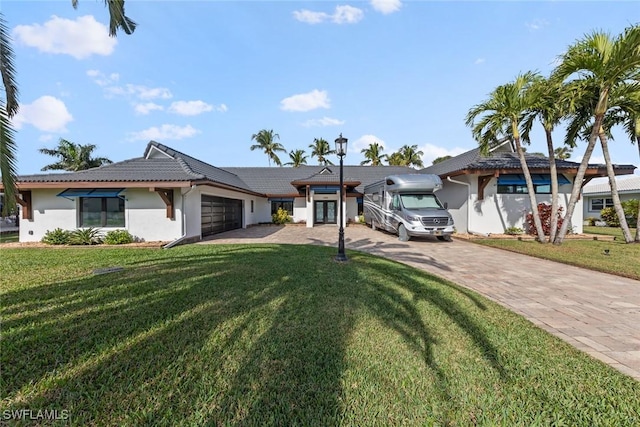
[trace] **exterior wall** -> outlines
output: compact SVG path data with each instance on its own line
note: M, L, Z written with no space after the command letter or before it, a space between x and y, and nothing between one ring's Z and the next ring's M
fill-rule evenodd
M596 199L611 198L611 193L603 193L601 194L592 194L583 196L584 201L583 206L583 219L592 218L601 219L600 210L594 211L590 210L590 199ZM619 193L620 200L623 201L634 199L640 199L640 192L638 193Z
M308 223L307 212L307 205L305 197L298 197L294 199L293 208L293 222L296 223L303 222ZM268 219L271 220L271 218Z
M77 213L76 209L77 203L75 199L71 200L55 196L63 190L59 189L47 189L39 190L35 189L31 190L33 215L31 220L22 219L22 209L20 206L20 215L19 238L19 242L35 242L40 241L48 230L52 230L59 228L66 230L72 230L77 228Z
M514 227L525 229L525 216L531 209L528 194L497 194L497 179L493 178L484 189L484 200L478 200L478 175L456 177L455 181L463 182L470 185L468 186L443 180L443 189L436 193L441 202L448 204L449 211L454 219L456 230L462 232L485 234L502 234L507 228ZM574 211L571 223L576 233L582 233L582 201L579 200ZM565 211L569 201L572 184L560 185L559 192L559 205L563 207ZM551 194L536 194L537 203L551 203Z

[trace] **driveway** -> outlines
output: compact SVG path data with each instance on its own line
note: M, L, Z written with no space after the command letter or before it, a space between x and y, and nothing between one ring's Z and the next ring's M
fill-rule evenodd
M392 259L426 271L478 292L528 319L533 323L598 359L635 378L640 381L640 281L619 277L479 245L458 238L451 242L441 242L435 239L423 239L400 242L395 236L358 225L345 228L345 245L347 250L355 249ZM228 232L213 236L202 243L270 243L311 244L337 247L338 227L326 225L312 228L301 226L260 226Z

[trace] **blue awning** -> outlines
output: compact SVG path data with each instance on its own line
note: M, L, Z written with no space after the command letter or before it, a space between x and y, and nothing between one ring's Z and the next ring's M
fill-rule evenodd
M498 176L498 185L526 185L525 178L523 174L506 174ZM534 185L551 185L551 179L549 174L532 174L531 176ZM560 173L558 176L558 185L570 184L569 180Z
M329 185L320 186L316 185L317 186L311 186L311 190L312 190L317 194L335 194L339 191L340 187L339 185L335 186Z
M121 188L118 189L114 188L82 189L75 189L71 188L65 190L57 195L58 197L73 198L77 198L81 197L86 198L101 198L105 197L109 198L124 197L119 195L125 189Z

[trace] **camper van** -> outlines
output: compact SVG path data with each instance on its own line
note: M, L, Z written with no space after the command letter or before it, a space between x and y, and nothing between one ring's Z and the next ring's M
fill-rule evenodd
M379 228L397 234L400 241L406 241L415 236L436 236L439 240L450 241L454 230L454 222L446 208L435 195L435 191L442 189L442 182L439 176L432 174L407 174L389 176L382 180L371 184L364 188L364 212L365 222L374 229Z

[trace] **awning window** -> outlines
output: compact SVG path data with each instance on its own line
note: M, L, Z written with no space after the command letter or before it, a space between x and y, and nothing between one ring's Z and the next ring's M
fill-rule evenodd
M498 185L526 185L525 178L523 174L506 174L498 176ZM550 185L551 179L549 174L532 174L531 176L534 185ZM570 184L569 180L560 173L558 176L558 185Z
M311 186L311 190L312 190L317 194L335 194L339 191L340 187L339 185L335 186L329 185L325 185L323 186Z
M293 202L294 200L294 198L269 198L268 200L271 202Z
M70 199L77 198L107 198L124 197L119 194L125 189L121 188L109 188L87 189L74 189L70 188L72 189L67 189L57 195L58 197L62 197Z

